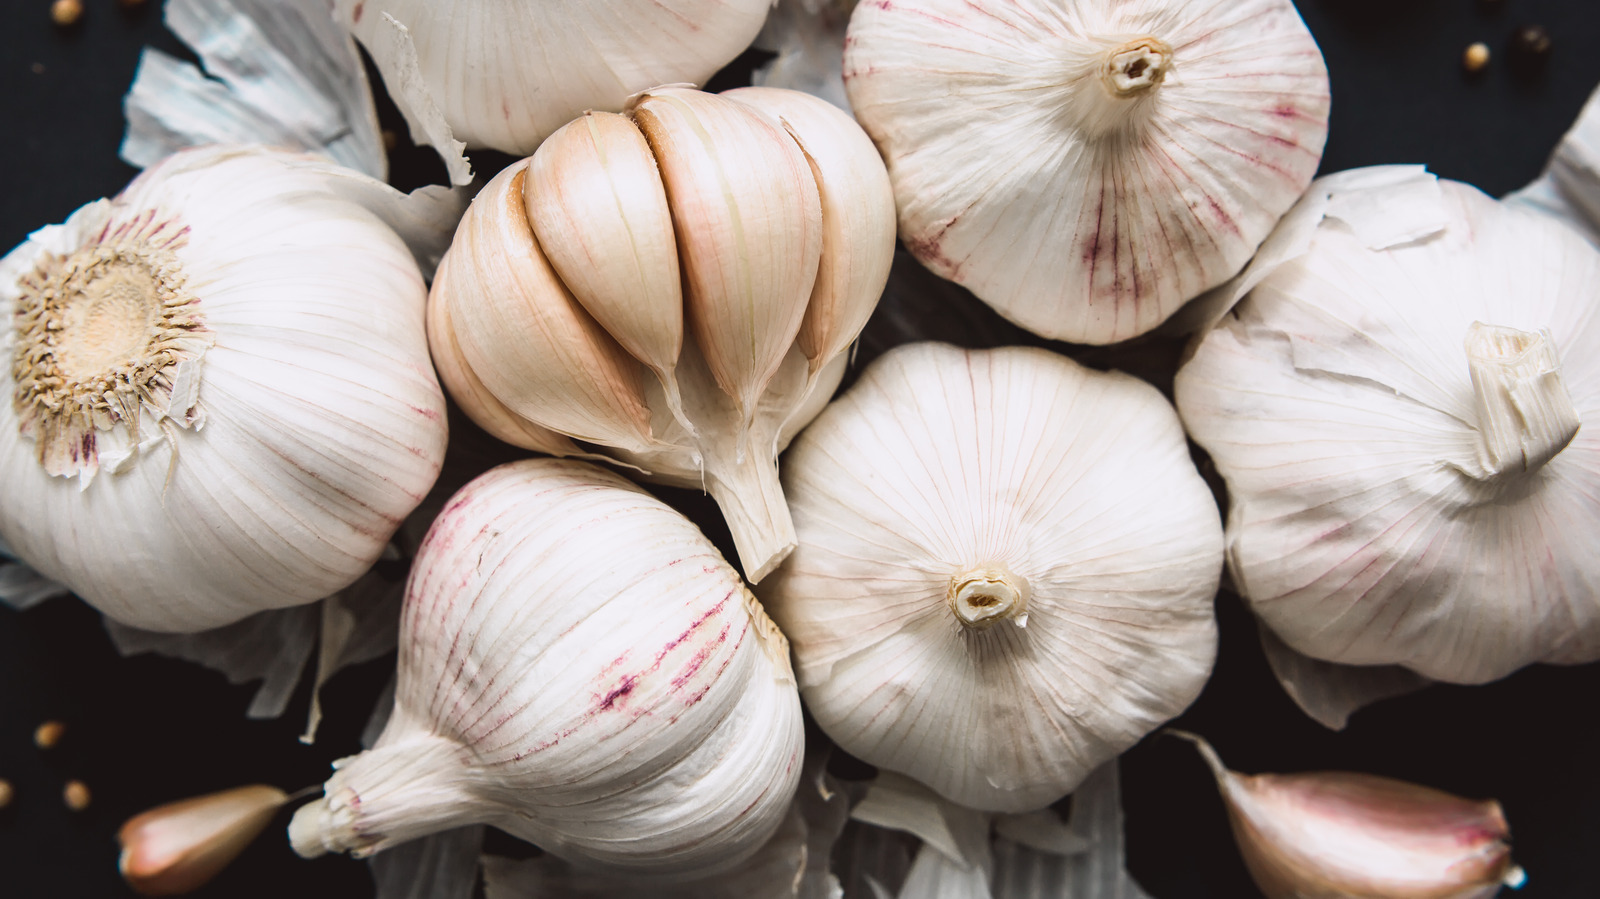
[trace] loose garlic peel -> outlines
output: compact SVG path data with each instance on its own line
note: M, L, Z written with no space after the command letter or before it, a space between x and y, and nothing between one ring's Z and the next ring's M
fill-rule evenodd
M1330 899L1490 899L1503 885L1522 886L1526 875L1511 862L1509 826L1497 801L1471 801L1423 786L1371 775L1344 772L1244 775L1228 770L1208 742L1190 733L1170 732L1195 744L1218 782L1237 843L1254 880L1268 899L1315 897Z
M1314 177L1326 137L1330 91L1321 55L1290 0L1010 0L977 4L956 0L867 0L851 16L843 74L851 107L888 162L898 206L900 235L914 255L937 274L963 285L1017 324L1051 338L1099 344L1121 341L1152 330L1187 301L1237 272Z
M1592 500L1600 458L1600 434L1579 422L1600 420L1600 324L1591 313L1591 285L1600 279L1600 253L1564 225L1499 203L1466 186L1419 176L1433 197L1401 184L1336 182L1326 212L1313 216L1302 251L1280 260L1198 346L1175 380L1178 405L1193 438L1209 452L1229 485L1229 563L1235 583L1263 622L1294 650L1314 658L1350 665L1401 665L1435 680L1460 683L1490 682L1532 662L1576 664L1600 659L1600 573L1590 536L1600 528L1600 505ZM1428 231L1391 234L1393 220L1431 219Z
M556 132L531 159L511 165L486 186L469 211L430 294L431 338L449 390L484 428L519 445L565 454L594 451L640 469L657 482L707 489L723 508L748 577L758 582L793 549L794 535L777 476L776 454L815 413L841 378L845 351L865 324L887 280L894 242L894 212L887 174L870 142L847 115L823 101L794 91L750 87L715 96L679 87L641 93L626 115L590 112Z
M63 584L117 621L146 630L188 632L220 627L260 611L316 601L348 586L375 562L400 522L422 499L438 474L445 443L444 401L428 360L423 327L425 285L411 252L372 208L401 196L385 185L314 158L261 148L214 146L177 153L135 179L117 198L84 206L66 224L42 229L0 261L6 398L0 402L0 536L30 567Z
M784 479L801 544L760 590L764 603L792 642L801 689L819 725L845 750L871 763L915 778L957 803L989 812L1040 809L1071 791L1088 773L1188 706L1208 678L1217 642L1212 606L1222 564L1222 530L1215 502L1191 463L1176 415L1154 387L1122 374L1093 372L1051 352L1016 348L974 353L935 343L897 347L867 369L856 386L814 420L785 458Z
M341 850L364 856L442 829L487 822L567 860L644 873L687 873L736 864L758 848L780 824L798 782L804 734L786 642L733 571L691 522L618 476L582 462L532 459L492 469L452 498L417 553L402 615L398 677L393 716L371 750L338 763L322 799L297 811L289 832L296 851L307 857Z

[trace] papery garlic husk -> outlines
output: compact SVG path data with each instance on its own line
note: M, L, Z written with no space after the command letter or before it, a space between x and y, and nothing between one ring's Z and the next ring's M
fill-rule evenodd
M518 0L334 0L335 16L365 45L417 136L420 110L402 98L415 92L441 112L455 138L472 147L486 147L520 155L531 153L546 136L587 109L620 112L632 94L660 84L703 82L750 46L765 19L771 0L674 0L631 6L575 0L529 3ZM383 30L389 17L408 30L417 68L409 71L401 51Z
M1203 338L1176 380L1177 403L1192 436L1210 453L1229 488L1228 557L1233 580L1260 619L1293 649L1314 658L1350 665L1401 665L1437 681L1482 684L1534 662L1576 664L1600 659L1600 569L1593 538L1600 525L1600 431L1580 424L1600 420L1600 318L1594 315L1593 285L1600 280L1600 252L1562 224L1417 170L1373 169L1343 173L1318 182L1284 223L1284 246L1240 277L1251 293Z
M0 405L0 534L22 559L118 621L148 630L190 632L225 625L259 611L312 602L349 585L375 562L403 518L420 502L438 474L445 443L444 400L428 360L424 328L425 290L417 263L395 232L365 206L365 194L404 197L385 185L311 157L252 147L211 147L177 153L140 176L116 199L83 206L65 225L44 228L0 261L0 302L5 314L6 398Z
M684 517L616 475L580 462L545 459L493 468L456 495L435 523L412 568L401 625L399 673L393 714L373 749L338 763L321 799L297 811L289 831L295 850L306 857L341 851L367 855L430 833L476 823L492 824L563 859L646 873L689 873L736 864L757 849L779 825L798 782L803 742L800 710L783 637L709 541Z
M859 4L850 22L844 60L845 85L854 114L882 151L893 179L901 237L916 257L939 275L961 284L1016 323L1050 338L1100 345L1124 340L1155 328L1188 300L1235 274L1308 184L1319 164L1327 129L1330 89L1320 52L1290 0L1235 0L1200 4L1183 0L1009 0L976 4L955 0L876 0Z
M251 785L171 803L146 811L127 821L117 833L122 849L118 864L122 875L134 892L150 896L179 895L193 891L211 880L249 846L288 800L288 795L274 786Z
M1210 675L1217 637L1212 605L1222 566L1222 531L1216 504L1190 459L1176 414L1154 387L1123 374L1096 372L1042 349L965 351L941 344L915 344L890 351L804 432L785 460L784 479L801 545L761 590L769 609L793 643L801 690L817 723L846 751L882 768L907 774L960 804L981 810L1019 812L1042 808L1074 789L1088 773L1188 706Z
M756 583L789 553L795 539L777 476L776 455L825 403L842 376L846 351L864 326L884 288L893 256L894 212L888 177L869 139L844 112L806 93L749 87L718 96L676 87L646 91L627 115L590 112L557 131L533 157L502 170L473 201L430 293L430 336L446 385L474 420L504 440L555 454L603 453L660 483L708 490L724 510L746 575Z
M1520 886L1526 876L1511 861L1509 827L1498 802L1469 800L1423 786L1377 776L1346 772L1244 775L1226 769L1210 745L1195 735L1173 732L1195 743L1217 780L1240 851L1254 880L1269 899L1489 899L1504 885Z

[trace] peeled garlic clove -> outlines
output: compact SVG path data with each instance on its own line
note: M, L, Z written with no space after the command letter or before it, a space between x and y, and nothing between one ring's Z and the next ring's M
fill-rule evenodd
M656 373L675 412L681 417L681 401L674 371L682 347L684 310L676 244L666 194L650 148L636 126L623 115L588 112L551 135L530 160L524 186L528 216L539 245L571 293L617 342Z
M394 231L351 195L370 189L383 198L401 196L385 185L309 156L251 147L214 146L179 152L139 176L117 198L84 206L64 225L42 229L0 261L0 306L13 311L0 325L0 343L9 357L0 376L0 537L28 564L120 622L151 631L191 632L219 627L264 610L310 603L349 586L375 562L402 520L422 501L438 474L446 439L444 400L428 359L424 329L425 286L416 262Z
M818 186L822 212L822 249L817 276L796 341L815 370L847 348L864 327L887 283L896 235L894 198L887 174L875 147L848 114L824 100L791 90L751 87L724 92L722 96L744 103L777 119L802 148Z
M649 444L651 432L639 365L572 296L547 260L530 228L523 199L527 162L507 167L486 185L474 200L460 226L451 248L452 263L438 274L433 290L447 313L463 357L486 388L507 408L539 425L587 441L638 448Z
M239 855L263 831L289 796L272 786L253 785L174 802L146 811L127 821L117 833L122 850L118 865L123 877L136 892L147 896L179 895L193 891L211 880Z
M616 475L582 463L537 458L495 468L453 496L415 557L401 620L399 669L393 714L373 749L338 763L323 798L298 810L289 828L292 845L304 857L344 851L367 855L430 833L476 823L489 823L567 860L648 873L682 873L737 864L756 850L780 825L798 782L804 735L785 642L734 572L692 522Z
M1387 778L1349 772L1243 775L1227 770L1207 742L1193 734L1173 733L1196 744L1218 781L1236 840L1251 874L1268 899L1293 899L1310 896L1338 899L1489 899L1504 885L1520 885L1525 875L1511 862L1509 828L1498 802L1466 800L1437 790Z
M498 439L522 448L558 456L579 454L583 451L566 436L541 427L506 408L481 382L463 357L450 320L446 301L437 294L432 294L427 305L427 327L430 352L441 383L473 422ZM447 272L449 257L447 253L439 267L435 282L449 283Z
M1490 682L1531 663L1579 664L1600 659L1600 561L1591 536L1600 530L1600 430L1579 423L1600 421L1600 327L1593 313L1593 284L1600 280L1600 253L1577 233L1543 216L1502 204L1463 184L1380 169L1342 173L1314 185L1306 206L1284 221L1301 241L1264 271L1247 273L1258 285L1202 339L1176 379L1177 403L1193 438L1212 455L1230 493L1228 552L1233 580L1264 624L1301 655L1346 665L1400 665L1434 680L1456 683Z
M796 337L807 309L822 250L822 215L818 189L807 160L794 141L769 119L732 100L691 90L669 89L645 93L632 113L656 156L672 210L685 286L689 325L718 385L736 402L748 425L760 398Z
M1320 53L1290 0L1237 0L1198 7L1188 0L1001 2L970 3L960 0L875 0L858 5L850 22L844 58L845 84L854 113L887 159L898 205L901 237L914 255L937 274L961 284L1013 321L1045 337L1100 344L1124 340L1153 329L1189 300L1236 273L1309 183L1318 166L1327 131L1330 89Z
M966 351L938 343L897 347L868 368L854 388L821 413L786 455L783 473L799 544L789 560L761 585L763 600L793 644L801 690L816 721L846 751L874 765L914 777L956 803L985 811L1024 812L1044 807L1070 792L1094 769L1188 706L1208 678L1217 645L1212 605L1222 565L1222 530L1214 499L1193 465L1176 414L1154 387L1123 374L1095 372L1038 348Z

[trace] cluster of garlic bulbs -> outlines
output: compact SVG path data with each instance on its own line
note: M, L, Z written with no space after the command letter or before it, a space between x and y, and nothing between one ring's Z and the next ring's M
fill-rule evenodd
M434 283L430 299L431 344L448 392L488 431L519 446L559 455L603 452L661 483L707 489L725 511L746 576L758 582L793 549L794 534L777 476L776 454L819 410L843 375L844 353L866 322L887 280L894 245L893 202L883 165L866 137L844 112L812 96L775 88L741 88L719 96L677 87L642 93L627 115L589 112L552 135L534 156L502 170L473 201Z

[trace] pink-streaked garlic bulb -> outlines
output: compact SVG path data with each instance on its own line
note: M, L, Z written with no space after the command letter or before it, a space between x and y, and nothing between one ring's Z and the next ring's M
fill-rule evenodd
M733 570L690 521L618 476L585 463L543 459L502 465L473 481L451 500L428 534L414 562L401 622L398 683L392 717L373 749L340 762L321 799L297 811L289 831L295 850L308 857L341 850L364 856L430 833L477 823L492 824L570 862L590 862L639 873L687 873L734 865L753 852L779 827L798 783L803 742L799 700L789 666L786 642Z
M961 284L1013 321L1043 336L1098 345L1121 341L1153 329L1187 301L1235 274L1314 176L1326 136L1330 90L1321 54L1290 0L865 0L852 14L844 59L846 88L853 111L888 162L898 207L900 236L915 256L938 274Z

